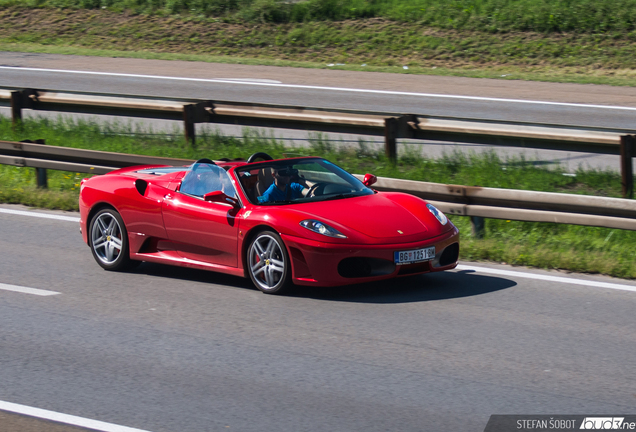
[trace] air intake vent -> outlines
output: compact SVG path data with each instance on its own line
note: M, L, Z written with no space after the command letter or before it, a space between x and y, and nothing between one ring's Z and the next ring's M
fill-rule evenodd
M137 179L136 181L135 179L135 186L140 195L144 196L145 193L147 188L147 183L146 181L141 179Z
M459 248L459 243L453 243L444 249L439 261L439 266L444 266L449 265L454 263L458 260Z
M338 271L341 276L347 278L357 278L378 276L392 274L395 270L395 266L393 262L386 260L376 258L354 257L352 258L347 258L341 261L338 266Z

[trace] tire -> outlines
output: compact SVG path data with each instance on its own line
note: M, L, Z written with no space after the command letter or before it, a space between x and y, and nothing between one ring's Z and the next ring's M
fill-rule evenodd
M247 252L247 263L249 276L256 287L264 293L271 294L281 294L289 290L292 285L291 278L291 266L288 254L285 246L280 236L271 230L266 230L257 234L251 242Z
M91 220L88 233L89 243L92 253L97 263L104 269L114 271L123 271L134 267L140 263L130 259L128 236L124 223L118 212L110 208L105 208L96 213Z

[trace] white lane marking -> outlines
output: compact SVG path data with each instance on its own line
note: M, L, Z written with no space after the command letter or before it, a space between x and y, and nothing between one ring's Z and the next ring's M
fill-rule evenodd
M498 275L547 281L560 283L581 285L601 288L636 292L636 286L618 284L603 282L585 280L537 274L513 271L463 265L458 265L456 268L460 270L466 270L484 273L494 274Z
M23 216L27 216L43 218L74 222L80 222L80 218L43 213L39 213L30 211L25 211L15 210L0 208L0 213L13 214Z
M636 111L636 107L631 107L607 105L585 104L558 102L512 99L458 95L437 94L394 91L348 88L269 83L260 82L229 80L231 79L212 79L177 77L103 72L49 69L41 68L35 68L0 66L1 69L27 71L61 73L93 75L114 77L122 77L165 80L218 83L226 83L245 85L317 90L377 94L388 95L454 99L497 102L513 103L546 105L587 108Z
M39 289L7 284L0 283L0 290L10 291L23 293L41 296L46 296L57 295L61 293L53 291Z
M263 79L239 78L217 78L220 80L230 81L243 82L263 83L270 84L282 84L282 82L280 81L267 79Z
M0 401L0 410L2 410L43 419L86 428L93 430L105 432L150 432L143 430L104 422L56 412L8 402Z

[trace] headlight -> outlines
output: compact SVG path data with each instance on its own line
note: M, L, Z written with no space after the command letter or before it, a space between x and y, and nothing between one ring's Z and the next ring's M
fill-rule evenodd
M448 221L447 217L439 210L434 206L431 204L427 204L427 207L431 213L435 216L442 225L446 225Z
M347 237L334 228L333 228L328 225L317 220L305 220L299 223L301 226L312 231L326 236L338 238L347 238Z

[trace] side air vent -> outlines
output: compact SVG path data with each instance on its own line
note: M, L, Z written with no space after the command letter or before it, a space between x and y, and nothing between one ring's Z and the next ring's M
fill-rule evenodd
M135 179L135 186L140 195L144 196L147 188L147 181L141 179L137 179L136 181Z

